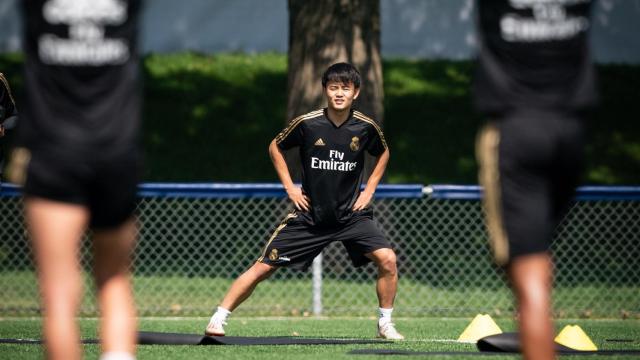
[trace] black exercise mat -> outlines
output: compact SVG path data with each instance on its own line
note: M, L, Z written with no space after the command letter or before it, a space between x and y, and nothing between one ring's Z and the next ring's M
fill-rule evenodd
M150 345L154 344L158 345L329 345L352 344L370 344L389 343L389 341L379 340L355 339L330 339L316 338L294 337L247 337L225 336L207 336L192 334L169 333L157 332L146 332L140 331L138 337L138 343L142 345Z
M477 349L483 352L496 352L519 353L521 352L521 348L519 336L518 332L508 332L485 337L477 341ZM560 344L556 343L556 350L558 353L569 352L578 352L580 351L572 349Z
M521 349L519 335L518 333L503 333L501 334L493 335L480 339L477 343L478 351L490 353L520 353ZM640 355L640 350L608 350L586 351L575 350L560 344L556 343L556 352L560 355Z
M140 331L138 334L138 344L143 345L331 345L354 344L374 344L389 343L391 341L367 339L344 339L334 338L330 339L322 338L288 337L246 337L224 336L220 337L191 334L175 333L153 332ZM40 339L0 339L0 343L13 344L41 344L44 342ZM84 339L81 343L88 344L100 343L98 339Z

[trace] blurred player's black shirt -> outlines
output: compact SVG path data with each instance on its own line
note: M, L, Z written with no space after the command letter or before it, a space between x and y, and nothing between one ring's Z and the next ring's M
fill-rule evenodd
M478 0L478 20L480 48L478 66L474 87L477 108L486 113L503 113L510 110L523 108L554 109L572 111L582 110L596 104L594 73L589 56L587 31L591 25L590 15L591 0Z
M23 6L26 61L25 66L25 85L28 95L23 117L19 126L19 144L33 150L63 148L70 152L89 152L106 156L128 152L134 149L138 139L140 105L138 60L137 49L137 21L140 5L140 0L24 0Z
M356 111L352 111L351 115L340 127L336 127L327 117L326 109L312 112L292 120L289 124L276 138L277 145L284 150L298 147L302 164L302 191L310 198L311 206L310 214L303 214L308 224L327 227L345 224L353 213L352 208L360 192L363 175L365 151L376 157L381 155L387 147L382 130L373 120Z

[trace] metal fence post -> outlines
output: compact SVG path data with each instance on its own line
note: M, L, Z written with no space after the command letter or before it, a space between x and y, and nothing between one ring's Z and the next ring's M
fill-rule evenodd
M320 316L322 313L322 252L313 260L312 267L312 304L313 314L316 316Z

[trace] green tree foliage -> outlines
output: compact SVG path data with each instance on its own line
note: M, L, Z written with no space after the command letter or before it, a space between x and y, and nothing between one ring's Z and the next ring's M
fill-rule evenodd
M145 91L144 136L146 155L145 181L278 181L267 154L267 145L281 129L286 115L287 93L287 55L269 53L256 55L222 54L213 56L190 53L166 55L149 55L144 60ZM392 150L392 155L387 173L387 181L394 183L476 183L476 166L473 151L476 130L482 119L473 111L469 89L473 71L472 62L393 59L383 61L385 92L385 134ZM598 67L602 97L601 105L588 122L587 166L583 183L596 184L640 184L640 108L636 105L640 97L640 65L603 65ZM17 96L19 108L22 96L21 55L0 55L0 71L6 74Z

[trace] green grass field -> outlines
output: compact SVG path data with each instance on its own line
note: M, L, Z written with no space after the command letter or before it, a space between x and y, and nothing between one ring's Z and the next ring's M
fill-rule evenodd
M397 315L405 317L418 316L471 316L479 312L489 313L493 316L508 316L512 311L512 298L509 289L501 283L488 283L457 287L441 287L401 278L396 303ZM134 276L134 291L140 316L207 316L214 305L224 295L231 283L232 278L210 277L172 276ZM640 319L637 303L638 286L618 285L592 283L558 287L554 292L554 306L557 317L619 318L624 311L629 318ZM271 279L262 283L237 312L238 316L286 316L303 317L311 311L311 280L304 279ZM330 316L368 316L374 313L377 305L373 277L371 280L353 281L325 279L323 285L323 314ZM37 282L33 272L26 271L8 272L0 272L0 316L38 316L39 310ZM81 312L81 316L96 316L93 288L86 273L87 285Z
M419 351L476 351L474 345L456 343L450 340L457 338L471 319L433 318L397 318L397 326L407 337L406 341L391 344L355 345L271 346L139 346L137 359L188 359L192 360L217 358L230 359L356 359L381 359L378 355L352 355L347 353L355 349L397 349ZM232 318L227 328L228 335L243 336L290 336L336 338L373 338L375 331L375 320L360 318L330 318L326 319L294 318ZM578 324L585 330L600 349L629 349L640 350L640 320L564 320L557 323L558 329L567 324ZM200 333L207 322L207 318L141 318L139 330L150 331L190 333ZM37 319L0 319L0 338L39 338L41 322ZM14 345L0 344L0 359L37 359L42 357L44 351L40 345ZM96 337L97 319L81 319L82 337L89 338ZM96 359L99 351L98 345L85 345L86 359ZM498 323L503 331L514 331L514 321L498 318ZM517 359L517 356L483 356L483 359ZM429 358L440 359L469 358L467 356L440 356ZM630 339L634 342L623 343L606 341L606 339ZM606 359L631 359L635 356L607 356ZM397 356L381 358L405 358ZM562 358L581 358L567 356Z

